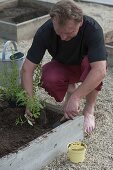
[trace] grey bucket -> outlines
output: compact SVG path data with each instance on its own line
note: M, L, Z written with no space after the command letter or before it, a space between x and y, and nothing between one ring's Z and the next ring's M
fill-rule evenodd
M5 65L8 69L8 72L10 72L12 68L12 61L13 59L15 63L17 66L17 68L19 72L19 73L20 76L20 72L21 68L25 58L24 54L19 51L18 51L16 42L12 41L7 41L4 45L2 52L0 52L0 72L3 73L4 71ZM13 50L12 48L8 50L6 49L10 46L8 45L13 45L13 49L14 48ZM19 75L19 78L18 79L20 84L20 77ZM0 81L0 85L2 84Z

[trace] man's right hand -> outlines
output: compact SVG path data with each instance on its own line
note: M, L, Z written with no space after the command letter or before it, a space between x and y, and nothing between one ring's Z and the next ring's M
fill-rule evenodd
M32 118L32 113L28 110L30 109L26 108L25 113L25 115L24 115L30 125L33 126L35 124L35 120Z

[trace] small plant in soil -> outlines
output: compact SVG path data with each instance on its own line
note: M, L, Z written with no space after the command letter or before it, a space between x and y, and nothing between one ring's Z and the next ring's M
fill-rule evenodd
M4 65L3 68L2 72L0 74L0 80L1 84L0 93L0 99L3 101L7 101L11 108L12 107L18 107L23 106L21 107L26 107L30 110L32 114L32 118L35 119L39 118L41 110L44 106L44 102L41 101L39 97L39 96L36 95L36 93L39 89L41 73L41 65L38 66L35 72L34 77L34 94L32 98L27 96L27 94L21 86L19 82L19 71L17 67L17 65L14 59L12 60L11 61L11 67L10 71L7 65ZM16 120L16 124L20 124L22 125L25 121L20 117ZM29 124L29 121L28 122Z
M43 106L45 105L43 105L41 100L35 95L31 98L31 96L30 98L24 90L21 90L17 95L17 102L19 105L20 106L25 106L30 110L32 114L32 118L37 119L40 115L41 109L43 109Z
M16 120L16 125L21 125L21 126L28 120L23 120L21 116L19 116Z

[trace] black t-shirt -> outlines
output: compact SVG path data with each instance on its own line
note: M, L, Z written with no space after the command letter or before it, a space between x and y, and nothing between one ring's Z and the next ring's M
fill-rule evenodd
M36 64L38 64L42 59L46 50L48 50L48 51L52 57L54 59L64 64L73 65L79 65L85 55L88 55L89 62L92 63L92 62L106 60L106 52L103 33L101 26L92 18L88 16L84 16L83 20L83 24L80 28L78 34L70 40L69 41L65 41L61 40L60 36L59 36L55 33L51 19L50 19L39 28L34 37L33 42L29 50L28 51L27 58L32 62Z

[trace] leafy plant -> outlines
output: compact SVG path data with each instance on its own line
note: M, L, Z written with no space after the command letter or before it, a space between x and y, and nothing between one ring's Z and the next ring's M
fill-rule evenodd
M41 67L42 69L41 64L42 63L38 64L38 65L35 71L33 78L33 89L35 94L39 89L39 88L41 85L41 76L42 72Z
M44 105L44 102L41 101L39 97L40 96L36 96L36 92L40 89L38 88L40 83L41 71L41 65L38 66L35 72L34 77L33 88L34 86L34 96L32 98L27 95L26 91L23 90L19 83L19 72L16 61L14 59L12 60L11 61L11 66L10 70L7 64L3 65L2 72L0 72L0 82L2 87L0 91L0 98L4 98L2 99L9 102L15 102L17 106L24 106L28 108L31 112L34 119L38 118L40 116L40 112ZM16 124L20 124L22 125L24 121L23 122L22 118L18 118L16 121Z
M21 116L19 116L16 120L16 125L20 125L19 124L22 126L26 121L26 119L24 122Z
M23 90L24 91L20 91L17 95L17 104L18 102L20 106L25 106L30 110L32 114L32 118L36 118L35 119L39 117L41 110L44 106L44 102L43 104L42 102L38 96L34 95L33 97L29 97L25 91Z
M2 71L0 73L0 82L2 87L2 91L4 99L11 102L16 101L16 94L22 89L20 85L19 84L19 71L17 67L17 65L15 61L16 60L11 60L10 67L8 64L4 64L4 62L2 66Z

